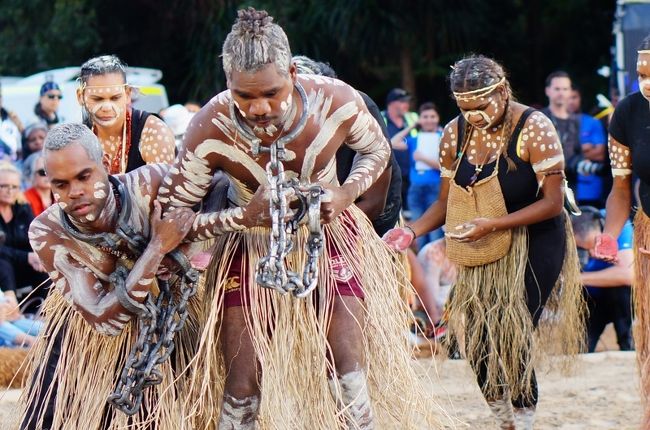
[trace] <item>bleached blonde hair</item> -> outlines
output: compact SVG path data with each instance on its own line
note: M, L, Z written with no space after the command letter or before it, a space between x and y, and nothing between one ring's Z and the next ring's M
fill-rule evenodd
M281 27L273 22L273 18L264 10L260 11L251 7L238 11L238 17L224 43L222 53L223 67L227 78L229 79L233 70L248 72L255 72L269 64L276 64L278 71L284 75L288 74L292 56L287 36Z

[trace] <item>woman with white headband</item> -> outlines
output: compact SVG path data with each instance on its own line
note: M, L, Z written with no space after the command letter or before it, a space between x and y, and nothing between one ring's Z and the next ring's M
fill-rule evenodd
M157 163L171 164L175 156L175 142L173 133L162 120L147 112L136 110L131 107L132 89L126 81L126 66L115 55L103 55L89 60L82 65L79 79L80 85L77 91L77 100L82 107L85 121L97 136L102 144L103 151L109 158L111 175L128 172L146 164Z
M464 339L464 352L476 375L479 386L501 429L532 429L538 395L534 367L539 351L545 350L535 339L559 319L545 316L562 311L562 325L553 336L567 352L578 352L580 345L583 307L576 250L567 217L563 210L564 162L561 144L550 120L541 113L515 101L503 68L493 60L482 56L472 56L456 62L449 77L454 98L462 114L445 126L440 146L441 184L440 197L419 220L407 227L392 229L383 238L395 250L404 250L416 237L446 224L447 257L458 266L458 277L451 294L449 306L449 324L458 339Z
M639 178L639 203L634 220L634 263L635 277L633 282L634 288L634 312L636 321L634 327L635 345L641 377L641 392L644 405L644 416L641 428L650 428L650 295L647 290L650 271L650 101L650 35L643 40L638 50L637 69L639 90L623 98L616 107L609 126L609 150L613 182L613 186L607 200L605 226L602 234L597 237L594 251L595 257L611 262L616 260L618 251L617 238L629 217L632 204L632 187L633 175Z

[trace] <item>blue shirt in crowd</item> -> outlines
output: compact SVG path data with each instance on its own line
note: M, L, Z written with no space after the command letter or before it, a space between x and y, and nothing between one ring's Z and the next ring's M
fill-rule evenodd
M442 128L434 132L426 132L420 131L416 137L408 136L406 139L411 166L410 165L409 176L410 184L415 185L438 184L440 181L440 171L422 162L415 161L412 156L417 149L424 154L427 158L439 159L439 146L442 135Z
M606 138L603 127L600 121L584 113L580 115L580 144L606 145ZM576 189L576 197L578 201L593 200L600 200L602 196L604 184L601 177L597 175L578 175Z

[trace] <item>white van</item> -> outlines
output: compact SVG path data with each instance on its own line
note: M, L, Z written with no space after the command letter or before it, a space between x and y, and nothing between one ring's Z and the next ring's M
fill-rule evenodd
M63 96L58 113L66 122L82 122L81 109L76 99L77 79L80 71L80 67L67 67L42 72L23 78L9 77L0 79L2 86L2 107L17 114L25 126L29 125L30 119L35 117L34 108L39 99L39 92L42 84L48 81L54 81L60 86ZM127 82L136 89L133 94L133 106L138 109L155 113L169 106L166 90L164 86L157 83L162 77L162 72L156 69L133 67L126 67Z

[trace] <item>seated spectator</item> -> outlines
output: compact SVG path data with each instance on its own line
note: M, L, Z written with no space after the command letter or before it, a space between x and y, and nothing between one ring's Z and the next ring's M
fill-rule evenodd
M24 193L26 199L30 205L35 218L53 203L53 198L50 181L46 174L43 153L40 151L30 155L23 163L23 174L24 180L31 185Z
M620 350L632 350L632 316L631 285L634 271L632 246L633 230L631 223L627 221L618 238L618 261L612 264L593 258L596 236L602 233L604 221L604 212L592 207L581 207L583 213L579 216L572 216L572 221L576 243L578 247L582 268L582 280L589 313L587 321L587 340L588 352L594 352L599 339L606 326L611 322L614 326Z
M32 153L37 152L42 150L48 130L47 126L41 123L33 123L26 128L22 136L22 159L24 160L29 157Z
M41 86L40 93L40 97L38 103L35 105L34 110L35 117L31 122L38 122L43 124L50 128L57 124L64 122L57 112L60 106L60 102L63 97L61 90L58 84L49 80Z
M15 296L12 291L5 293L0 290L0 345L8 347L24 346L29 347L33 345L36 339L35 337L40 333L43 325L43 321L26 318L21 312Z
M18 299L22 299L28 292L35 290L24 311L34 313L38 310L38 306L47 294L48 288L45 283L49 276L44 271L39 259L30 246L28 235L28 228L34 218L30 205L20 199L20 172L10 164L1 164L0 169L0 231L4 232L5 238L4 244L0 246L0 265L5 275L2 279L3 283L0 287L3 292L14 291Z
M419 111L419 118L417 123L419 130L416 136L409 135L412 128L408 127L396 133L390 140L394 150L408 150L410 163L409 180L410 184L407 194L411 220L415 221L437 200L440 188L440 182L439 147L442 130L439 125L440 119L435 104L429 102L421 105ZM439 229L427 234L422 235L416 239L418 247L420 250L428 243L443 236L442 231Z
M425 246L418 254L418 259L423 267L427 293L431 298L431 307L435 306L435 311L437 315L443 315L443 310L452 286L456 279L456 266L448 260L446 256L446 246L445 237L434 241Z

